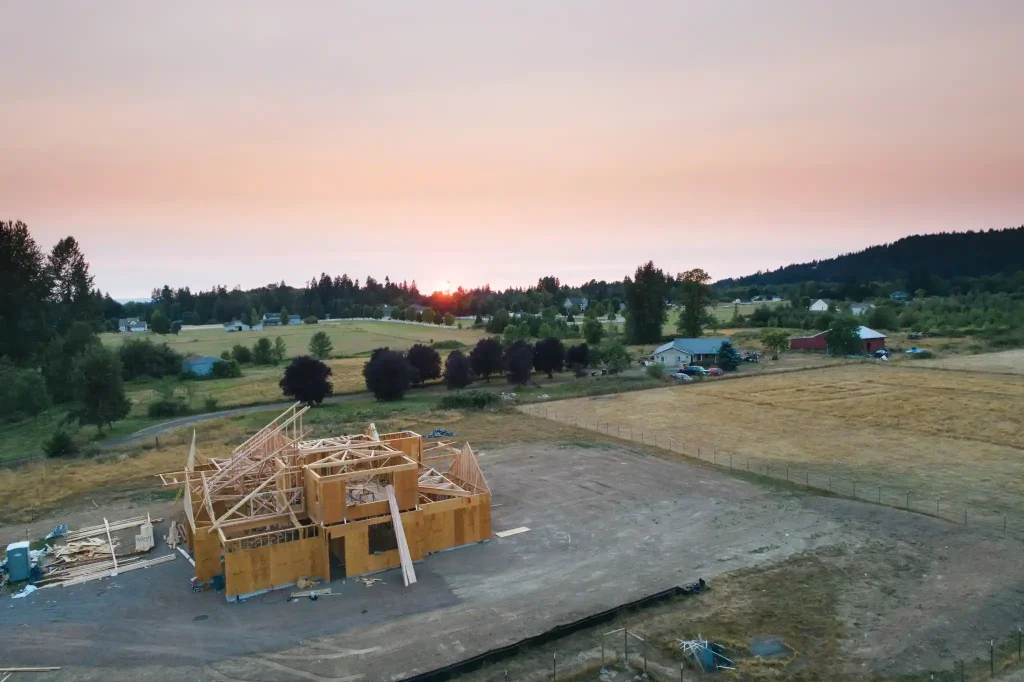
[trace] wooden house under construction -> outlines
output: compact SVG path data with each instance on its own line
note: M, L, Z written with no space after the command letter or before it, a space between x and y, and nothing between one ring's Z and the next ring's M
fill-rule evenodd
M182 488L188 545L195 562L196 581L205 582L223 575L226 597L231 600L293 584L301 577L329 579L357 575L401 566L406 584L416 581L412 563L434 552L490 538L490 492L470 447L441 442L425 445L421 435L408 431L378 434L372 423L363 434L308 440L302 419L307 409L296 404L246 441L227 458L198 461L194 438L185 471L160 475L166 488Z

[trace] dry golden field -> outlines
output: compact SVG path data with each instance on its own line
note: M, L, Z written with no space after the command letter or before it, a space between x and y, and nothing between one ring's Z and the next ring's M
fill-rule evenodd
M859 480L862 487L883 485L883 498L902 497L909 488L916 500L940 498L943 505L965 502L991 514L1024 509L1024 409L1024 376L952 372L866 363L816 370L725 381L705 381L698 384L555 403L548 408L612 425L635 426L674 440L683 451L692 452L698 445L706 451L717 451L724 462L731 452L736 466L741 468L746 457L768 462L777 473L788 466L819 477L831 474L844 481Z
M1015 349L999 352L946 358L929 362L928 365L942 369L975 372L995 373L1024 375L1024 349Z

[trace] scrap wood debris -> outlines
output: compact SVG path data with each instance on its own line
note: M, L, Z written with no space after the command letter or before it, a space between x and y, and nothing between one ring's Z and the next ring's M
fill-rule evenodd
M693 660L703 673L712 672L720 669L735 670L735 663L724 655L725 649L719 644L705 640L698 634L697 640L690 640L676 639L685 658Z
M384 579L374 578L357 577L355 580L362 583L368 587L372 587L374 583L383 582Z

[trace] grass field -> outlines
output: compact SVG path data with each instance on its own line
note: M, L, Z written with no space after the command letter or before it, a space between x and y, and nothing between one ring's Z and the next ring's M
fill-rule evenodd
M888 495L913 490L915 495L967 502L973 507L996 514L1024 510L1024 431L1019 410L1024 401L1024 377L994 374L965 374L924 369L863 363L825 369L614 395L559 403L559 408L591 419L654 430L690 448L698 446L734 456L737 463L748 457L771 462L772 468L789 466L890 488Z
M959 356L940 359L929 363L930 366L942 369L974 372L1024 375L1024 350L1019 349L1000 352L967 356Z
M240 343L251 347L260 336L275 339L279 336L285 340L288 357L307 354L310 338L318 331L325 331L332 339L335 358L365 354L379 347L386 346L396 350L405 350L417 343L429 344L435 341L455 340L470 346L488 334L480 330L374 321L347 321L341 320L312 325L302 324L268 328L259 332L226 332L220 327L187 331L174 335L159 336L152 334L104 334L100 336L107 346L116 347L131 338L149 338L157 342L166 341L170 347L185 355L194 354L216 356Z

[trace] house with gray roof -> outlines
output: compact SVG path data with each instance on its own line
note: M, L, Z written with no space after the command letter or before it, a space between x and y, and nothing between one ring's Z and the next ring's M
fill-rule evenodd
M719 350L723 342L732 342L726 337L718 338L678 338L655 349L651 355L652 361L662 364L669 368L682 367L686 365L697 364L702 365L716 363Z

